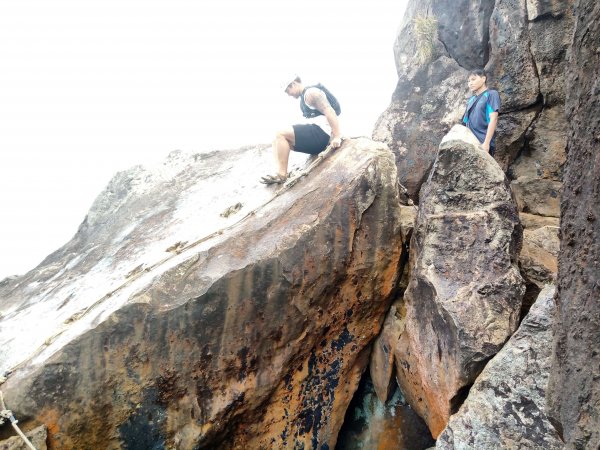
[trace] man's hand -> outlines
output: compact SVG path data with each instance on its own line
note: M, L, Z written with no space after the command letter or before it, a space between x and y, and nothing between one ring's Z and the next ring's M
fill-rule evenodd
M331 147L335 149L340 147L341 145L342 140L341 137L333 137L330 142Z
M484 141L481 145L485 152L488 153L489 153L490 149L490 143Z

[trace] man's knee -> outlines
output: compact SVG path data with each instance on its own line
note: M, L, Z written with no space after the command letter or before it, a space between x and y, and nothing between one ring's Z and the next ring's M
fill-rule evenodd
M275 138L278 142L279 141L285 140L291 147L293 145L295 141L294 136L294 132L293 127L289 129L279 130L276 134Z

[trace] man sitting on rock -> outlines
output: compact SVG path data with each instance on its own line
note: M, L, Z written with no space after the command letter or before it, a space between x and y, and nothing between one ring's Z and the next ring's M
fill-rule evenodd
M341 113L339 104L335 98L325 87L320 84L304 87L299 76L297 76L285 84L285 93L294 98L300 98L300 107L305 118L309 119L308 123L297 124L278 132L273 143L273 148L279 171L274 175L268 175L261 178L261 182L265 184L280 184L286 182L289 154L291 150L315 155L323 151L330 144L332 148L338 148L341 144L340 124L337 116Z
M468 85L473 94L468 100L465 113L463 117L463 124L470 129L482 145L485 151L489 152L493 157L495 150L495 135L498 119L498 112L500 108L500 98L498 92L487 88L487 76L483 69L477 69L470 72L468 79Z

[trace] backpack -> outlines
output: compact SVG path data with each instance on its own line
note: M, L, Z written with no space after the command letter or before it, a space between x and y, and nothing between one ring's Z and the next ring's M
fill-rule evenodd
M313 118L323 114L319 111L311 108L305 103L304 98L304 93L308 89L314 87L319 89L324 92L326 96L328 101L338 117L341 113L341 108L339 103L335 96L324 86L320 83L312 86L306 87L303 91L300 104L303 115L306 118Z

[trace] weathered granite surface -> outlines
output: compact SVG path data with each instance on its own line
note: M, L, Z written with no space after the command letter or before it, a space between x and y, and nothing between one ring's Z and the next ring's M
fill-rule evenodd
M173 154L157 172L139 168L119 174L98 198L74 239L24 277L7 281L1 288L0 344L2 369L16 368L3 387L6 399L24 424L46 423L51 448L281 448L294 443L308 447L334 446L346 410L367 363L369 344L379 331L397 282L402 249L396 170L392 153L384 146L366 139L350 140L293 187L277 196L275 187L259 185L258 176L273 169L270 150L256 147L206 155Z
M487 365L470 390L466 400L457 413L452 416L448 424L436 442L436 449L447 450L490 449L563 449L563 444L558 435L546 416L546 393L552 349L549 343L552 339L552 326L555 314L554 295L554 286L548 285L543 290L518 329L503 348Z

